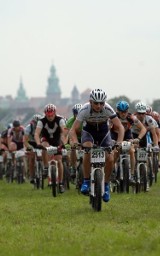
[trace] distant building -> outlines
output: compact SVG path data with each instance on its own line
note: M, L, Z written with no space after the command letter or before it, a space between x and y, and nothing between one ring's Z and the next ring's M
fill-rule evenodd
M55 66L52 64L50 68L50 73L47 81L46 94L44 97L33 97L29 98L27 97L25 88L21 77L18 88L16 97L14 98L10 95L3 97L0 96L0 109L10 109L6 116L1 119L4 123L10 122L18 116L22 121L22 123L24 119L26 124L34 113L43 113L44 107L47 103L52 103L56 105L58 114L65 116L67 119L71 114L73 105L77 103L84 103L88 101L89 97L90 89L85 90L84 92L80 94L78 89L75 84L71 92L71 96L67 98L61 98L61 89L59 83L59 78L57 77L56 70Z

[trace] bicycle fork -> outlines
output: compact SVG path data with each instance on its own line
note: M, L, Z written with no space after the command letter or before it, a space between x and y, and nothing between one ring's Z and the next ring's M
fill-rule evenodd
M52 159L49 163L48 174L48 184L51 185L52 185L52 184L51 169L52 165L56 167L56 184L58 184L58 178L59 180L58 173L58 162L57 161L53 159L53 161Z
M100 170L101 170L101 179L102 177L101 183L101 187L102 197L104 194L104 190L105 178L104 167L95 167L97 168L91 167L91 171L90 184L90 195L94 197L96 196L95 193L95 173L97 169Z

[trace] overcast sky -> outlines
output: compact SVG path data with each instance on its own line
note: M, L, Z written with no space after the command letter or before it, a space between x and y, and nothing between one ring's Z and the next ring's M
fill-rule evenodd
M147 102L160 98L160 0L0 0L0 95L3 96L10 94L16 96L19 85L20 76L22 76L23 83L28 97L35 96L45 96L47 84L47 81L52 63L55 65L62 92L62 97L70 96L71 90L75 84L81 93L88 88L101 88L106 90L109 99L124 94L132 100L139 98Z

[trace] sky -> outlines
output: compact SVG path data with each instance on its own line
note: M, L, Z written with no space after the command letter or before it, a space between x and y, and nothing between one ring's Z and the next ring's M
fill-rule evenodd
M62 97L69 97L74 85L76 85L80 93L87 89L101 88L107 92L108 99L125 95L131 100L140 99L148 103L160 98L160 0L0 0L0 96L12 95L16 97L21 76L27 97L36 97L45 96L51 64L54 64L59 81L62 93Z

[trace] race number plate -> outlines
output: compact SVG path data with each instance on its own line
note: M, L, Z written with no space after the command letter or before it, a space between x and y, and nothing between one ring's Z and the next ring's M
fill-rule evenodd
M105 151L101 149L92 149L91 152L91 163L104 163L105 161Z
M141 149L141 148L137 150L137 160L139 161L146 162L147 160L148 153L143 149Z

